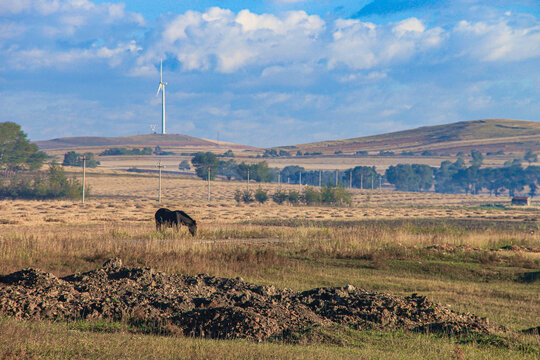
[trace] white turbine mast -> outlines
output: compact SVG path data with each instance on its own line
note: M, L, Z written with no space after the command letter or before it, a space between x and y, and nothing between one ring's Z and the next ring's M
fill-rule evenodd
M157 96L161 89L162 95L162 134L166 134L165 125L165 87L168 83L163 81L162 68L162 60L161 58L160 69L160 81L158 89L156 95Z

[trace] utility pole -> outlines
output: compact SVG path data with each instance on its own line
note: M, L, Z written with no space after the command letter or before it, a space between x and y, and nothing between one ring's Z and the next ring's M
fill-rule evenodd
M349 186L349 188L352 189L352 168L350 171Z
M382 176L380 176L379 179L379 189L382 190Z
M158 202L161 203L161 198L162 180L162 168L166 167L163 165L161 165L161 161L159 161L157 166L159 170L159 181L158 198Z
M338 187L338 174L339 170L336 170L335 181L335 187Z
M83 175L82 198L82 202L84 205L85 201L85 175L86 159L86 155L85 153L82 157L83 161Z
M360 189L363 189L363 174L361 174L361 182L360 186L361 184Z
M210 166L208 169L208 178L207 176L208 182L208 188L207 199L209 203L210 201Z
M247 172L247 190L249 193L249 187L250 175L250 171L248 167Z
M319 170L319 187L321 187L322 181L322 170Z
M281 172L279 172L278 175L278 189L279 189L281 188L280 184L281 186Z
M301 187L302 183L302 179L301 170L299 173L299 184Z
M371 188L373 191L374 187L374 176L372 176L371 179L372 180L371 184Z

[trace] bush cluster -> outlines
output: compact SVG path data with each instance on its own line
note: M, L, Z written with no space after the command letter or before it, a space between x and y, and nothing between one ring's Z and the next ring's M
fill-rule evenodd
M351 205L352 201L351 195L348 191L341 187L335 187L323 186L320 190L313 187L308 186L301 192L294 190L285 191L280 189L278 190L270 196L268 194L265 190L258 188L254 194L248 190L237 190L234 197L237 203L250 203L256 201L260 203L265 203L270 197L276 204L282 204L286 202L292 205L304 204L309 205Z
M128 155L152 155L153 151L151 147L145 147L141 149L137 148L130 149L124 148L114 148L106 149L98 155L103 156Z
M0 198L15 198L38 199L66 198L75 199L82 198L82 184L76 178L68 179L63 169L60 166L52 165L46 174L40 173L36 174L32 177L28 176L16 176L7 181L0 178ZM85 189L88 195L89 188Z

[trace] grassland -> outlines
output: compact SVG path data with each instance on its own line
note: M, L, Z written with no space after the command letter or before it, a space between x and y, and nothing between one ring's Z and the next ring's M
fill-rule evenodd
M496 203L508 205L508 200L494 197L353 190L353 206L340 208L262 204L237 205L233 198L234 190L247 187L245 183L217 182L211 183L211 201L207 202L207 183L172 176L163 178L163 204L157 204L157 180L155 176L107 172L92 169L86 178L93 191L85 204L68 201L32 201L4 200L0 202L0 275L29 267L36 267L59 276L94 269L110 257L120 257L127 266L147 266L170 273L207 274L223 277L241 277L250 282L302 290L318 287L353 285L367 290L402 295L418 293L461 312L470 312L515 331L540 325L540 281L534 276L540 269L540 209L534 206L525 208L484 206ZM228 341L147 335L135 332L123 324L51 323L40 321L20 321L0 318L0 358L92 358L160 359L187 358L458 358L539 358L539 338L531 335L511 335L502 343L497 339L462 339L398 332L363 332L340 328L328 336L330 340L292 344ZM155 231L152 214L161 206L184 210L199 221L199 233L192 239L185 228L178 233L171 230L161 233ZM262 185L272 193L277 185Z

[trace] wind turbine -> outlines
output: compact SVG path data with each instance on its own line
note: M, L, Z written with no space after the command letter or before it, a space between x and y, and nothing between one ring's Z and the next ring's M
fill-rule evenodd
M165 87L168 83L163 81L162 70L162 61L161 59L160 70L160 81L158 89L156 95L157 96L161 89L162 95L162 134L166 134L165 127Z

